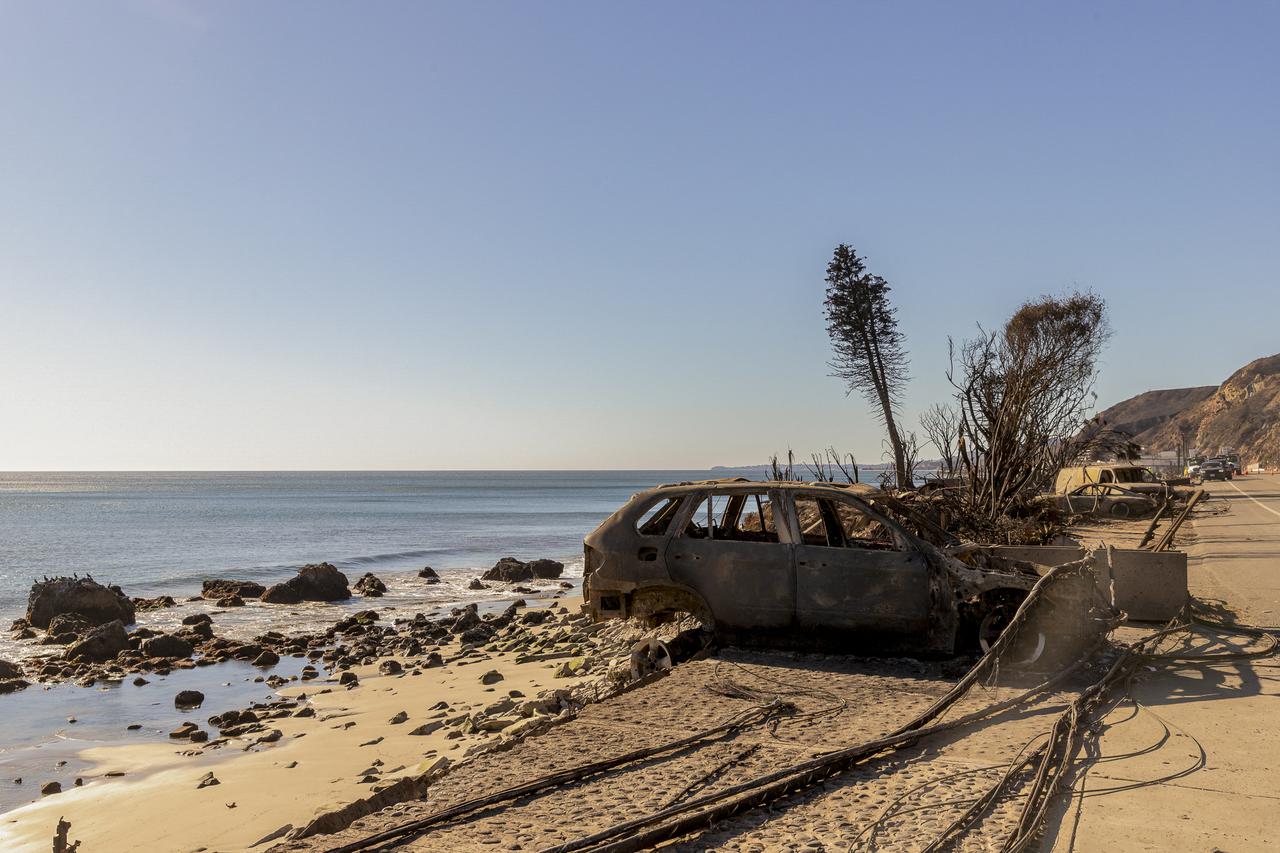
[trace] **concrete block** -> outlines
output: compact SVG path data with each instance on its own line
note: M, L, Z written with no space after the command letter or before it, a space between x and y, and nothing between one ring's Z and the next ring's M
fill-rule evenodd
M1187 553L1179 551L1155 551L1108 548L1108 556L1111 596L1114 606L1123 611L1133 620L1165 622L1177 615L1188 600L1188 568Z

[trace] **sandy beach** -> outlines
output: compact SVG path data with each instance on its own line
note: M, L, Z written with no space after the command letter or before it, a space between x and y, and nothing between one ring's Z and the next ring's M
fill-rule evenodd
M47 851L59 817L71 822L70 838L81 840L87 850L237 851L301 828L322 815L400 783L399 790L412 790L410 780L440 773L492 748L500 748L569 716L610 680L610 670L627 664L626 649L615 631L600 631L579 614L580 597L552 602L552 618L537 626L510 625L483 647L469 647L455 639L437 649L446 663L425 669L401 655L347 670L359 680L352 687L338 684L338 674L282 688L278 693L286 705L273 719L260 712L267 730L196 745L188 740L92 748L80 756L92 765L82 776L84 783L0 817L0 848L16 851ZM211 728L197 710L187 717L202 728Z

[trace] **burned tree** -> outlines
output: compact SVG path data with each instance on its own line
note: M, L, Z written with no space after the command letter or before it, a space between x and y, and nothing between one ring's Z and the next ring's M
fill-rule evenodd
M777 453L770 457L770 479L777 481L799 481L808 480L814 482L839 482L841 477L849 483L859 483L860 472L856 458L853 453L842 454L833 447L828 447L825 451L810 453L810 462L801 464L807 474L803 476L797 472L794 451L788 449L786 465L781 464Z
M957 412L949 407L936 404L920 416L920 423L929 441L938 451L941 464L941 476L950 478L956 476L958 465L958 457L959 417Z
M1082 454L1105 436L1087 431L1086 415L1092 404L1097 360L1110 334L1104 301L1098 295L1075 293L1060 298L1046 297L1023 304L999 332L987 332L957 347L953 341L949 380L955 388L959 411L957 456L971 510L992 520L1004 515L1021 495L1047 486L1059 467Z
M890 287L883 277L869 273L864 262L850 246L842 244L837 247L827 269L825 306L828 332L835 353L831 365L835 375L846 382L848 392L860 391L876 411L885 428L899 487L911 489L913 473L908 465L906 447L898 428L896 415L906 381L908 360L897 324L896 311L888 301Z

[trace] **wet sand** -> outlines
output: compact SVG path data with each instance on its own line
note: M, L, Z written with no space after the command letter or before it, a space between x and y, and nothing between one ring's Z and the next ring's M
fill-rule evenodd
M254 743L260 734L199 747L183 740L95 747L81 751L83 787L72 787L0 816L0 850L47 851L59 817L72 822L71 839L81 839L88 851L161 850L243 850L285 826L302 827L318 815L367 796L395 781L458 762L556 718L556 706L523 716L520 705L539 696L601 682L620 661L617 645L601 637L590 637L589 670L568 674L565 663L581 666L584 659L567 657L580 649L584 619L578 613L580 598L554 602L555 619L518 632L544 638L565 636L567 652L541 650L540 660L524 660L528 650L497 650L502 641L465 653L456 638L439 649L448 663L441 667L414 670L411 660L397 658L406 671L392 676L380 673L381 662L352 668L360 683L351 690L336 683L337 675L281 688L282 697L307 697L299 707L314 709L314 716L273 718L266 725L282 734L274 743ZM204 727L210 706L182 716ZM476 731L466 717L496 729ZM198 786L211 771L219 784ZM34 795L40 780L31 780Z

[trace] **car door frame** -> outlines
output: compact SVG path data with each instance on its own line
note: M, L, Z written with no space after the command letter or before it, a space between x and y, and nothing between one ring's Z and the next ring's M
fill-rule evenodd
M728 631L791 630L795 623L795 565L784 492L776 488L766 486L762 488L707 489L695 492L677 520L681 525L668 540L665 561L668 573L672 580L695 591L703 597L716 620L717 628ZM758 492L767 494L773 506L774 526L778 539L777 543L767 543L709 538L697 539L684 535L688 525L704 500Z
M874 635L926 635L931 628L930 599L930 571L927 559L895 523L853 495L835 494L825 490L800 488L788 491L786 507L793 544L796 618L797 627ZM800 524L795 499L812 498L844 504L886 527L894 541L894 550L864 549L845 545L807 545L800 534ZM843 526L838 531L843 543Z

